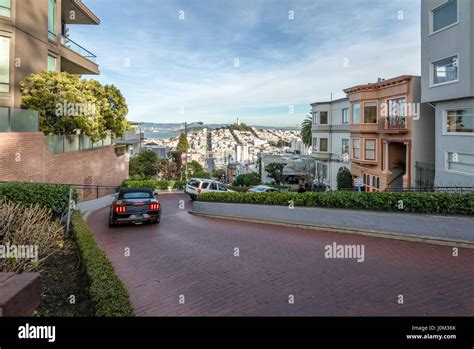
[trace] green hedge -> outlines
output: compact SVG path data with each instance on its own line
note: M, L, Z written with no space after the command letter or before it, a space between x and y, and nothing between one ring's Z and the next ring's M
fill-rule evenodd
M16 183L0 183L0 200L24 204L26 206L37 205L48 208L52 211L54 215L60 215L66 210L68 206L70 186L66 185L52 184L20 183L14 182ZM73 198L76 200L77 196L75 189L73 193Z
M168 190L170 187L174 189L185 189L186 181L163 180L159 181L151 179L146 180L125 180L123 183L123 187L146 187L150 188L154 190L156 189L161 190Z
M356 192L339 191L319 193L312 192L306 193L205 193L198 195L198 201L236 203L250 204L277 205L285 206L289 205L289 201L293 201L294 206L354 209L381 211L406 212L414 213L435 214L466 215L474 215L474 193L429 193L397 192L360 193Z
M108 316L112 317L127 316L134 316L128 293L126 288L122 282L117 276L112 265L105 254L99 247L95 241L91 232L78 211L75 211L72 217L72 228L81 253L86 273L89 280L89 294L95 306L95 316Z

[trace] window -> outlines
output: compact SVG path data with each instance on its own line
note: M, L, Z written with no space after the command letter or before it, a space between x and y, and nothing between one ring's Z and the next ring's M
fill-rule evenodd
M321 111L320 114L320 124L324 125L328 124L328 112L326 111Z
M371 102L369 103L364 103L364 123L376 123L377 121L377 103L375 102Z
M346 108L344 109L342 109L342 123L344 124L348 124L349 122L349 118L348 109Z
M56 0L48 0L48 38L51 40L56 40L57 27L56 24L57 5Z
M9 17L11 17L11 0L0 0L0 16Z
M318 140L315 136L313 139L312 146L313 144L313 149L316 151L318 148Z
M360 139L357 138L353 140L353 156L355 159L359 159L360 157Z
M374 140L365 140L365 159L368 160L375 160L376 158L376 141Z
M6 93L10 92L10 39L5 37L0 37L0 92Z
M437 61L432 63L432 85L435 85L458 81L458 55Z
M457 23L458 21L458 0L448 0L447 2L433 10L432 9L431 16L431 32L435 33L439 31Z
M447 152L447 164L446 168L449 170L470 175L474 175L474 154L463 153Z
M148 199L153 197L151 192L124 192L121 198L126 199Z
M474 134L474 107L470 108L455 110L446 110L446 133L465 133Z
M349 146L349 139L342 139L342 152L343 156L345 154L349 154L350 149L349 148L350 144Z
M48 71L57 71L57 58L53 56L49 55L48 56Z
M354 103L352 109L352 122L353 124L360 123L360 103Z
M324 180L328 179L328 166L324 164L320 163L317 163L317 174L319 178Z
M221 191L226 192L227 190L225 186L221 184L218 185L219 191Z
M321 138L320 140L320 144L319 151L323 152L327 152L328 150L328 139L326 138Z
M312 113L313 119L313 124L317 124L317 113L315 112Z
M219 190L218 189L218 187L216 183L212 183L210 186L210 190L215 191Z

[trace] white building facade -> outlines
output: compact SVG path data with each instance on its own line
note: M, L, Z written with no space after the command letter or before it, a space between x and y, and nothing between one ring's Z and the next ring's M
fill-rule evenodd
M350 106L348 98L345 98L327 102L319 102L311 104L313 120L312 135L312 156L316 159L315 174L315 178L317 182L322 183L330 187L331 190L337 190L337 174L341 168L348 168L350 171L350 155L349 108Z

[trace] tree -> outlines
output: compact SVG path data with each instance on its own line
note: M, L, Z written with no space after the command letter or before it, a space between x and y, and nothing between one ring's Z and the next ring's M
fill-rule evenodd
M283 170L287 164L283 163L271 163L265 167L265 170L268 174L270 178L274 180L277 185L280 185L282 182Z
M167 180L176 180L181 177L180 176L181 174L176 163L165 159L158 161L157 171L157 175L160 179Z
M189 170L191 176L193 177L200 178L205 178L209 179L211 177L209 173L206 171L204 169L197 161L193 160L189 165L188 163L188 172Z
M46 134L84 134L90 137L93 142L104 139L110 132L120 137L130 127L126 119L128 109L125 99L119 90L114 86L102 86L98 81L82 79L66 72L43 72L36 74L32 74L19 83L22 94L22 108L35 110L39 112L40 130Z
M142 176L148 179L156 176L158 171L159 165L159 158L153 150L147 149L149 150L143 150L139 153L130 159L129 168L129 172L131 176L137 175Z
M189 149L189 145L186 134L185 133L181 133L179 137L178 143L176 149L178 151L185 152Z
M352 174L351 174L350 170L345 167L343 167L339 169L337 176L337 184L338 190L352 188L353 186Z
M312 142L312 122L313 122L312 118L309 114L304 120L301 125L302 133L302 140L305 145L310 146Z
M225 170L223 169L215 169L212 173L212 177L220 179L221 178L224 176L225 176Z

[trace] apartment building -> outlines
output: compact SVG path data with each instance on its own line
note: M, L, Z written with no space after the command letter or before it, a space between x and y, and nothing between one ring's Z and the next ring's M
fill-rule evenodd
M99 68L96 62L96 56L74 41L69 32L68 25L97 25L101 22L81 0L0 0L0 108L20 108L21 104L20 81L31 74L47 70L66 71L73 74L99 74Z
M333 190L337 190L337 175L340 169L344 167L350 169L350 159L349 152L350 144L349 121L349 98L343 98L337 100L326 102L319 102L311 104L313 121L312 134L312 155L315 159L316 163L316 180L327 185Z
M429 176L429 164L434 163L434 113L432 108L426 104L421 104L421 77L405 75L386 80L380 78L378 82L351 87L343 91L348 95L350 106L350 151L351 169L353 176L363 179L366 191L382 191L386 189L396 190L398 188L421 187L428 187L432 185L433 178Z
M142 122L136 122L130 121L129 123L131 127L130 131L126 131L122 137L114 139L113 141L116 145L116 147L121 147L119 146L125 147L127 152L129 156L133 156L139 153L142 149L142 142L143 144L145 139L145 135L142 129Z
M452 186L474 186L474 31L474 2L470 0L421 0L421 42L422 102L430 103L435 110L436 154L436 166L435 185L439 187Z

